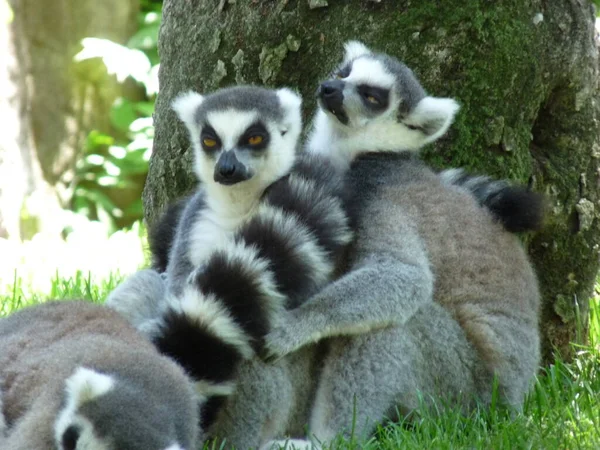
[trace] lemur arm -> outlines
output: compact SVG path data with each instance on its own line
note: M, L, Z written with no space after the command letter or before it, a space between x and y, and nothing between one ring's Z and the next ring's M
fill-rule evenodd
M360 334L394 325L401 325L407 322L422 305L432 301L433 279L424 250L416 257L414 249L405 260L397 254L374 254L348 273L326 287L296 309L283 312L279 319L266 338L266 351L268 359L277 359L306 345L328 337Z

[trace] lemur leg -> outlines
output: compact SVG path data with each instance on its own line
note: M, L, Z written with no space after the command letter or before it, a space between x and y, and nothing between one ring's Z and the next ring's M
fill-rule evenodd
M152 269L144 269L133 274L126 279L114 290L109 295L105 303L109 307L115 310L119 313L135 327L139 330L144 330L144 325L149 322L160 317L161 309L164 305L167 292L165 277Z
M294 403L294 396L289 367L286 360L271 364L267 364L256 358L246 362L241 366L237 377L235 390L218 414L213 425L208 431L209 436L218 440L224 440L225 448L233 448L241 450L252 448L256 449L273 437L284 435Z
M497 314L489 310L476 314L466 308L464 309L469 312L464 314L461 325L482 356L482 366L496 375L498 384L499 396L502 403L517 412L522 408L525 396L531 387L532 380L539 367L540 345L537 321L524 322L523 318L517 315Z
M432 303L424 306L403 326L397 326L359 336L338 338L331 341L331 351L325 362L310 419L310 441L295 441L287 443L297 448L320 448L320 444L328 444L341 433L348 437L352 435L359 440L367 438L379 422L404 416L421 405L421 399L427 404L434 400L451 401L455 404L468 406L480 392L485 380L490 380L483 374L477 373L476 369L480 364L473 348L467 341L462 329L441 306ZM284 447L285 440L270 442Z
M209 431L209 435L226 440L226 447L234 446L239 450L251 448L256 449L273 439L289 436L305 436L319 373L322 367L322 356L323 346L309 346L271 365L256 359L244 363L238 373L236 390L217 416L213 426Z

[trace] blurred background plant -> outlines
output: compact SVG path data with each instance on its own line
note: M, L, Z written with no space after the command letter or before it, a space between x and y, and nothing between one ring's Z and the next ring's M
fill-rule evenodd
M157 91L159 61L157 43L163 0L59 0L53 5L32 0L0 0L0 60L7 63L0 68L0 115L6 128L0 139L0 287L9 287L17 276L24 294L48 291L50 280L58 276L72 277L79 273L91 273L92 278L102 280L114 274L128 274L146 262L141 194L146 179L154 134L152 118Z
M159 61L157 47L158 30L161 18L161 1L143 0L140 6L139 29L124 46L106 39L86 38L82 41L83 49L75 57L76 62L100 57L108 73L115 76L119 84L134 80L144 91L130 89L128 95L117 97L110 110L110 121L113 133L104 133L95 129L90 131L86 138L82 158L76 163L74 193L71 203L72 209L85 215L89 218L107 223L112 231L130 226L143 216L141 194L148 170L148 163L152 149L153 131L152 117L158 86L158 75Z

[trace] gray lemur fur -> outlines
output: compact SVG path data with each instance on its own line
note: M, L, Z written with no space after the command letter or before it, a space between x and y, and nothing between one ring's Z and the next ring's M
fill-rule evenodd
M0 414L4 428L0 436L0 449L10 450L195 450L198 439L198 415L192 383L175 363L159 354L147 340L116 313L108 308L83 301L59 301L28 307L0 320Z
M356 239L347 273L294 310L282 312L278 325L267 337L267 347L276 359L328 337L329 350L319 377L309 421L309 440L290 441L297 448L320 447L341 432L348 434L355 419L355 435L364 439L379 421L416 410L421 394L426 401L442 400L467 410L477 401L490 403L495 377L502 402L518 410L537 370L540 356L538 322L540 296L535 272L517 238L503 229L463 188L450 185L405 150L414 150L419 139L431 142L447 129L458 107L453 100L428 97L408 67L386 55L374 53L358 42L349 42L341 68L333 74L338 81L320 86L318 111L309 143L309 151L330 153L338 165L347 168L357 210Z

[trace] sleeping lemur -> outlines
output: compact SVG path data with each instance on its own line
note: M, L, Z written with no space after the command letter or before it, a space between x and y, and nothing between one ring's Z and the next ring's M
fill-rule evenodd
M236 375L244 361L251 359L261 348L262 340L279 309L293 308L332 280L352 235L345 209L345 187L342 177L325 156L303 154L294 158L300 129L300 99L288 90L276 91L253 87L238 87L218 91L206 97L191 93L176 100L175 107L188 129L196 154L196 171L202 183L200 190L183 204L166 268L166 281L154 270L141 271L129 278L110 295L107 304L116 309L150 337L160 351L178 361L193 378L202 401L202 426L208 429L228 396L234 391ZM275 422L280 423L276 429L284 431L286 422L283 413ZM227 172L228 178L222 178L220 171Z
M56 301L26 308L0 320L0 425L0 449L9 450L196 450L198 413L191 381L173 361L159 354L149 342L119 315L108 308L83 301Z
M490 402L495 376L502 402L519 410L539 364L538 314L540 297L535 273L516 236L508 232L462 187L447 183L460 178L454 173L438 176L410 153L414 142L438 138L440 128L451 120L457 108L453 100L429 98L411 71L392 56L373 52L358 42L348 42L342 66L319 89L319 107L308 147L317 154L329 154L338 166L347 168L357 217L356 234L348 272L294 310L281 312L276 326L266 338L266 347L276 359L327 337L329 346L310 414L309 439L290 441L297 448L319 448L341 432L350 433L354 422L355 437L365 438L382 419L407 414L418 407L420 394L426 402L443 399L468 410L475 401Z

